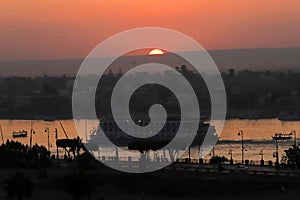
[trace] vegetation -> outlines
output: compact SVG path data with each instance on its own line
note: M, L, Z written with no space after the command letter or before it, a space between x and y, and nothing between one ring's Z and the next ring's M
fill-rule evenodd
M295 169L296 168L300 169L300 149L298 145L296 148L294 144L293 148L288 148L290 149L285 150L285 157L284 155L281 161L281 166Z
M223 72L222 76L225 85L228 105L228 117L254 118L265 117L279 117L286 114L297 115L300 119L300 114L295 111L300 109L299 105L300 93L300 73L286 72L270 72L272 71L258 72L250 71L246 70L238 72L231 68L228 72ZM48 117L63 118L72 118L72 112L71 101L74 77L54 77L44 76L42 77L0 77L0 118L44 118ZM132 98L132 103L136 113L141 113L148 109L149 105L154 102L158 102L164 104L174 111L174 102L176 103L173 94L163 87L146 86L148 87L138 89L135 93L136 98ZM97 112L101 111L103 115L110 114L108 104L114 85L123 74L110 72L101 78L96 97L96 102ZM207 114L211 111L207 109L210 104L208 92L205 84L200 75L189 70L184 66L175 68L190 81L194 88L201 103L200 107L202 114ZM171 73L166 72L160 76L172 76ZM88 76L89 79L96 79L96 76ZM137 103L142 101L144 104ZM87 77L80 77L83 79Z
M222 167L224 163L225 165L225 162L229 161L228 158L227 158L224 156L220 156L216 155L216 156L211 157L211 163L218 166L220 170Z
M50 159L50 153L44 146L40 146L36 144L30 148L28 145L21 144L20 142L10 141L8 140L6 143L1 145L0 148L0 167L16 167L16 168L20 167L24 168L25 167L45 167L49 165Z

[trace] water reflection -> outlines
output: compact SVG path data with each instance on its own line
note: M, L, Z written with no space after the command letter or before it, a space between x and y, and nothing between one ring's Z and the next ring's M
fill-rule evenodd
M260 160L261 156L260 153L263 149L264 159L267 160L273 160L274 162L273 154L275 150L275 141L272 140L272 136L277 132L288 133L292 130L300 131L300 122L296 121L283 122L276 119L244 120L232 119L225 122L223 131L216 130L220 137L219 143L214 147L215 154L223 156L230 157L229 152L230 148L232 151L233 160L241 160L241 139L238 135L238 130L243 130L244 134L245 152L245 159L254 160ZM51 121L36 120L32 121L28 120L0 120L0 124L2 128L4 142L8 139L11 140L19 141L25 144L30 144L30 137L29 135L31 127L30 123L32 122L32 127L35 133L32 136L32 144L38 143L40 145L48 146L48 141L46 129L49 129L49 141L51 150L54 154L56 150L55 141L55 127L58 132L58 138L61 139L66 138L65 134L60 124L61 122L69 138L74 138L78 136L73 120ZM98 121L94 120L79 120L80 125L79 128L86 132L86 138L82 138L83 141L88 140L90 131L98 127ZM279 141L279 156L283 155L283 150L289 148L294 142L294 140ZM201 157L208 158L212 155L203 155L203 150L199 149L196 147L192 149L191 155L193 159ZM95 156L114 156L114 150L100 147L100 152L95 152ZM22 138L12 138L12 131L19 131L22 130L28 130L28 137ZM215 121L211 124L218 123L218 121ZM187 157L187 153L183 155Z

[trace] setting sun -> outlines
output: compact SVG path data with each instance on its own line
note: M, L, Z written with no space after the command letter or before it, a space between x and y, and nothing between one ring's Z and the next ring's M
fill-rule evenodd
M158 49L154 49L150 51L149 54L150 55L163 55L164 53L162 50Z

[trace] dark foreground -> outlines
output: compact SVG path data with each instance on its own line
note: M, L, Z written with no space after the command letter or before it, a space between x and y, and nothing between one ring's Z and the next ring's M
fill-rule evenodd
M262 173L255 174L242 171L237 172L232 170L228 173L222 173L221 171L211 172L201 172L197 171L164 169L156 172L144 174L129 174L115 171L101 165L94 169L80 169L72 163L63 162L48 169L0 169L0 176L1 188L0 199L4 199L6 195L4 187L8 178L19 172L29 178L33 185L32 195L31 199L93 199L97 200L104 199L272 199L299 198L300 194L300 181L299 176L271 175ZM16 182L16 190L18 190Z

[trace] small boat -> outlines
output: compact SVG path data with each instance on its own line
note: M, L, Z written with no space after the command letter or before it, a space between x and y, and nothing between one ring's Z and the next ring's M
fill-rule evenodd
M273 140L285 140L292 139L293 138L293 134L292 133L286 134L280 133L276 133L274 134L276 135L272 136Z
M12 134L13 138L26 137L27 137L27 131L23 130L21 131L16 131L12 132Z

